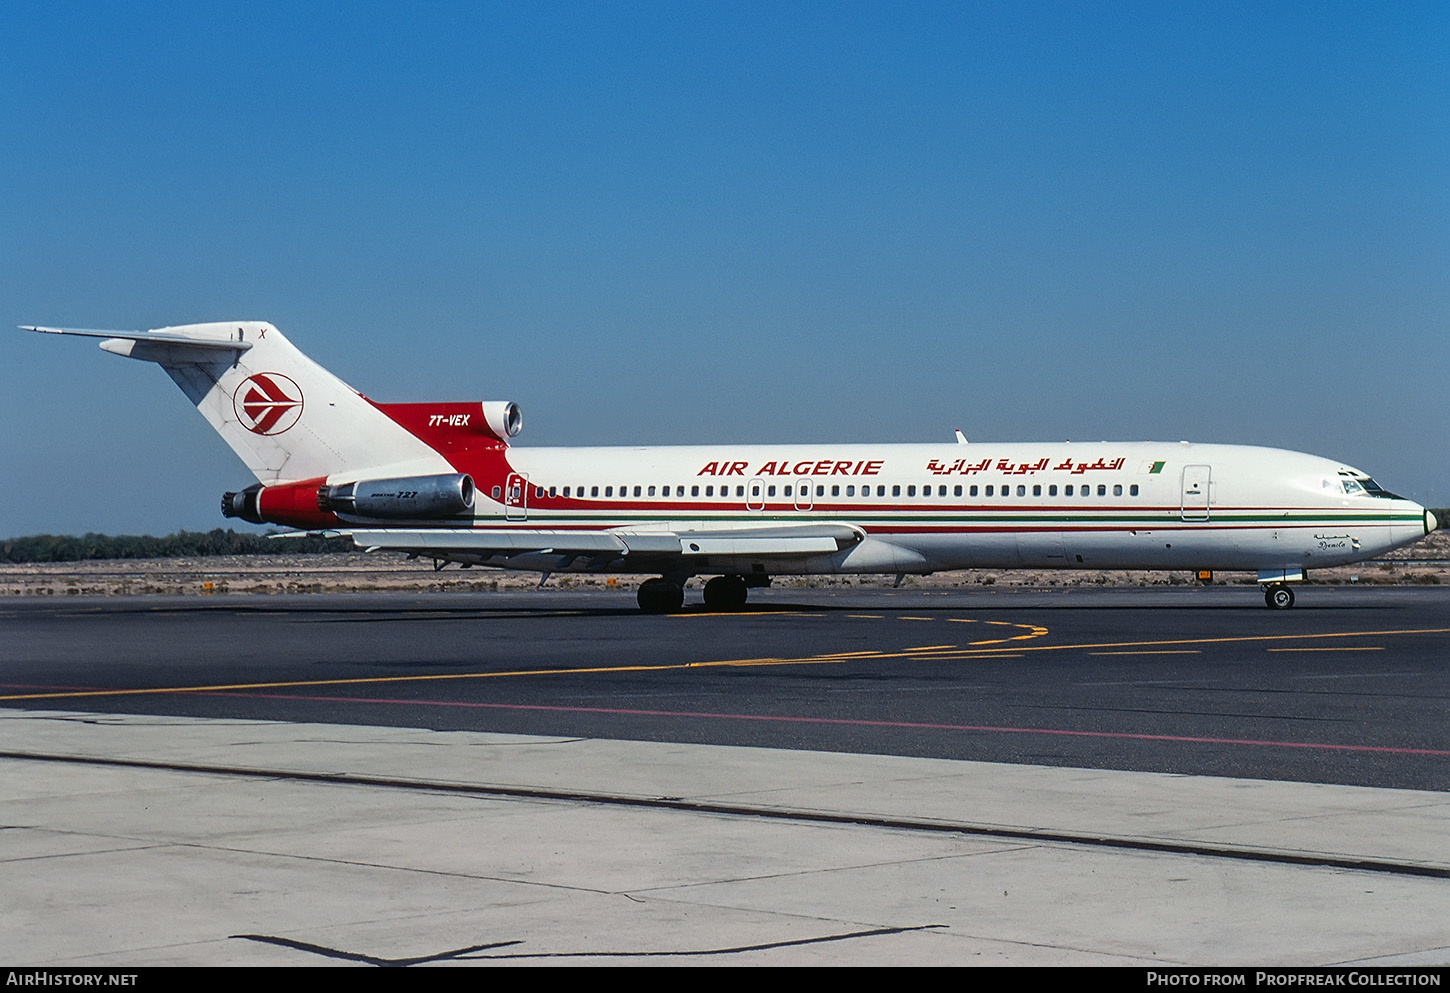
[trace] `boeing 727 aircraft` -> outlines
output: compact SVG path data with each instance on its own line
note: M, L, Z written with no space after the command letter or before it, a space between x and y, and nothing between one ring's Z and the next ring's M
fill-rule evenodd
M454 563L531 571L645 574L637 599L645 612L679 610L687 578L709 575L703 599L712 610L742 607L749 589L779 575L916 574L970 568L1255 570L1270 608L1288 609L1306 569L1352 563L1413 542L1439 526L1432 512L1383 489L1359 469L1316 456L1256 447L1179 443L1019 444L946 444L547 448L512 447L521 425L519 407L507 401L386 404L371 401L307 358L269 323L236 321L123 332L27 327L31 331L99 338L103 351L160 364L258 480L221 499L225 517L349 535L359 547Z

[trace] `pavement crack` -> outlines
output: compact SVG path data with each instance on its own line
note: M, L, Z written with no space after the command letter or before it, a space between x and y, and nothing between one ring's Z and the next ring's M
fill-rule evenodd
M1402 861L1391 858L1282 850L1171 838L1148 838L1083 831L945 821L859 812L794 809L699 801L678 801L584 790L441 782L391 777L252 768L122 758L64 755L0 749L0 759L80 764L295 782L334 786L365 787L480 798L589 804L807 824L835 824L853 827L956 835L1029 843L1045 843L1243 861L1450 879L1450 868L1440 863Z
M524 959L683 957L729 955L867 938L946 928L943 923L912 926L877 928L802 938L713 948L627 951L615 950L487 954L496 949L523 944L522 940L499 941L426 955L394 958L349 951L273 935L245 934L230 935L233 939L254 941L311 953L324 957L385 967L401 967L445 961Z
M461 959L517 960L521 959L682 957L728 955L850 940L946 928L946 924L927 924L923 925L871 929L803 938L715 948L662 950L552 952L531 953L473 954L458 956Z
M276 945L340 960L359 962L381 967L400 967L472 957L474 953L522 943L518 940L496 942L465 947L429 955L400 958L390 958L347 951L278 936L249 934L230 935L234 939L247 940Z

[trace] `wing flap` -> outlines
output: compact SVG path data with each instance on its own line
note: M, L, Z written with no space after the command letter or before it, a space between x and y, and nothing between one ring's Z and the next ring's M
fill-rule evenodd
M628 554L630 549L616 536L607 532L579 532L524 529L516 530L452 529L378 529L353 531L350 535L359 547L378 550L430 553L460 552L475 555L508 555L548 551L563 554L592 554L611 553L617 556Z
M712 556L790 557L831 554L860 540L864 533L852 526L811 524L741 529L724 528L675 531L575 531L552 529L370 529L349 532L358 546L369 549L441 556L449 553L479 557L514 556L530 553L619 558L634 556L673 559Z
M736 556L759 557L804 556L834 553L840 549L837 540L831 537L759 537L755 538L721 537L680 537L679 549L685 556Z

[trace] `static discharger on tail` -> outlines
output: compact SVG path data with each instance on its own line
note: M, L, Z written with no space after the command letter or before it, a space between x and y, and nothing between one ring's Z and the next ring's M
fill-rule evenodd
M1317 456L1264 448L1180 443L1022 444L969 443L959 430L950 444L734 445L640 448L519 448L509 443L522 427L519 407L507 401L381 404L366 398L302 354L272 324L237 321L124 332L27 327L32 331L99 338L103 350L160 364L245 464L257 482L222 498L224 516L350 536L359 547L464 565L534 571L644 574L638 604L650 613L680 609L686 579L705 575L704 602L712 609L740 608L749 592L780 575L865 574L910 575L965 568L1255 570L1270 608L1288 609L1306 569L1353 563L1413 542L1439 526L1426 508L1386 491L1360 470Z

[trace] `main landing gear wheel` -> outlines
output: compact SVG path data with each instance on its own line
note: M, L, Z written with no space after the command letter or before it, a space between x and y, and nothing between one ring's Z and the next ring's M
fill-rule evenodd
M644 581L639 588L637 598L640 609L647 613L667 613L680 610L683 604L684 596L683 586L660 577Z
M704 601L707 608L718 611L738 610L745 605L748 595L748 590L743 578L735 575L713 577L704 586Z
M1270 609L1285 610L1293 606L1295 599L1294 593L1290 586L1282 583L1275 583L1265 587L1265 602Z

